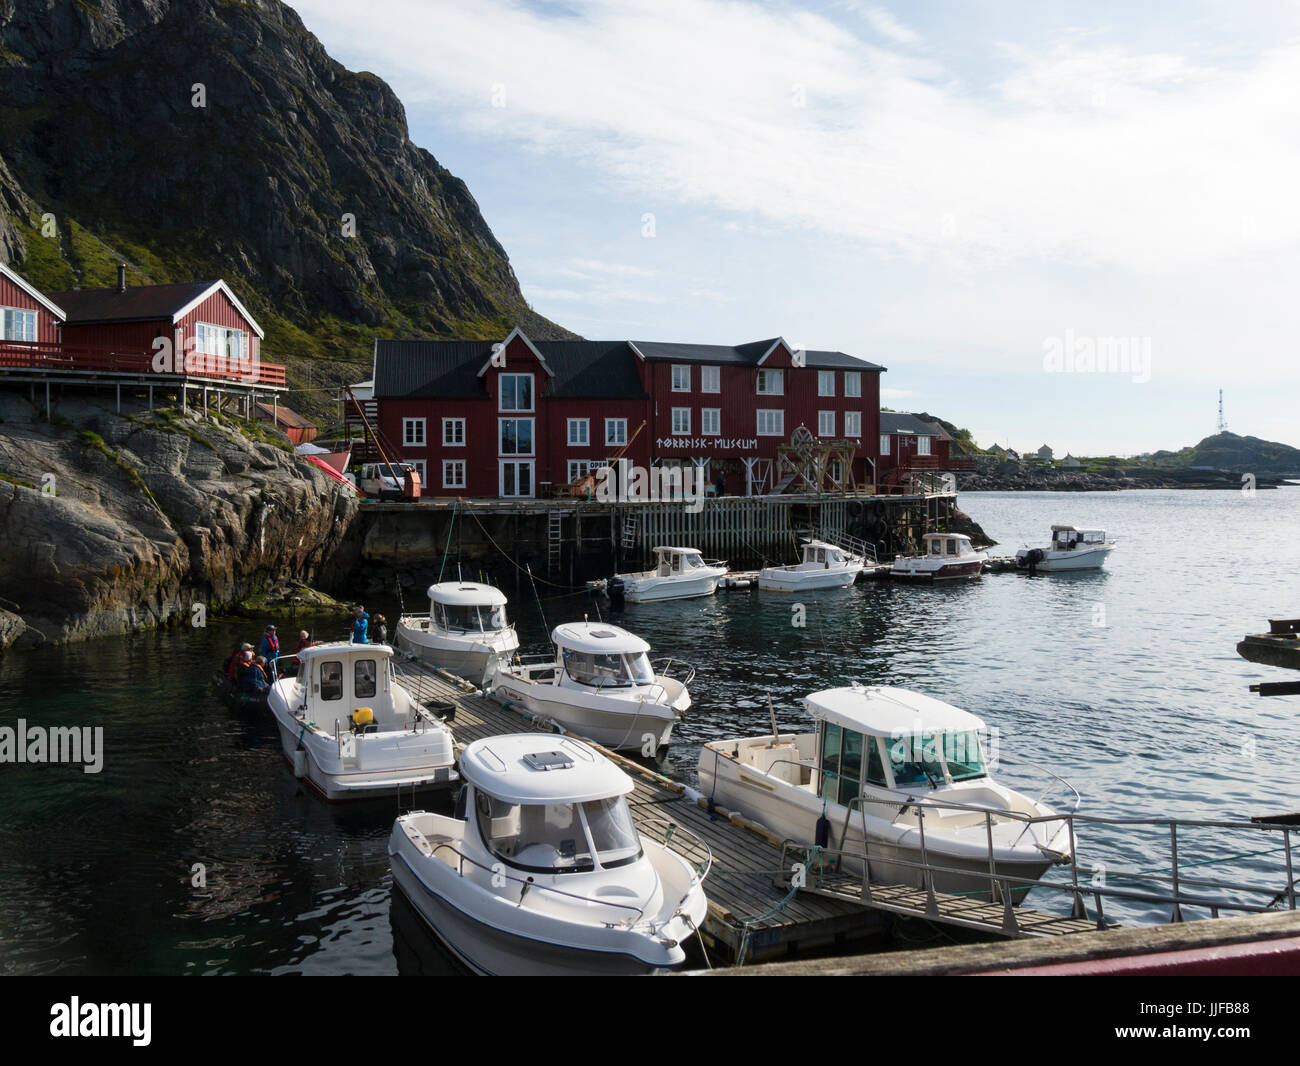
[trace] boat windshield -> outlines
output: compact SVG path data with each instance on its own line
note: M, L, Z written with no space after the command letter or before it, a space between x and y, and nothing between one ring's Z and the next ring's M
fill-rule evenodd
M459 605L434 603L434 615L436 623L445 629L471 632L503 630L506 626L504 606L490 607L486 605Z
M682 556L682 565L683 569L690 569L702 567L704 565L702 557L697 554L687 554Z
M600 866L610 868L634 862L643 852L624 796L579 804L513 804L478 793L476 803L477 821L481 836L494 855L513 867L531 872L558 873L589 872Z
M623 654L601 654L581 652L565 649L563 655L565 670L571 679L580 683L599 687L622 686L653 683L654 679L653 671L645 653Z
M987 776L978 732L972 731L959 733L947 734L943 737L943 754L951 779L955 781L971 780Z
M916 785L937 785L946 783L940 756L938 739L933 735L912 735L888 742L887 751L896 786L901 788Z

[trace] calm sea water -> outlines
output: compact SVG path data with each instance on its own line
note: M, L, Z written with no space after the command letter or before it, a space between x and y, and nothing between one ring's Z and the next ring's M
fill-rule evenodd
M1070 780L1081 794L1080 812L1106 818L1176 817L1228 820L1300 808L1300 700L1251 695L1249 682L1286 676L1237 658L1234 643L1269 617L1300 615L1300 574L1275 547L1300 521L1300 488L1245 495L1233 492L964 493L961 505L1010 553L1022 543L1040 544L1053 521L1103 527L1121 542L1105 572L1070 576L991 575L962 588L902 588L879 582L805 597L806 626L795 628L789 596L732 591L701 602L630 606L612 618L650 640L656 653L695 663L694 710L675 736L662 770L692 783L701 741L767 730L769 692L783 729L808 722L796 703L807 692L856 680L915 688L975 712L997 729L1002 754L1043 764ZM101 774L69 766L0 765L0 973L386 973L439 969L401 908L392 913L386 842L396 805L339 811L298 790L268 720L231 713L207 688L211 668L235 639L261 626L220 623L0 658L0 723L103 726L107 753ZM1100 826L1081 831L1080 853L1087 875L1166 867L1159 833ZM1201 875L1263 877L1278 857L1245 854L1265 846L1205 831L1180 839L1180 857ZM586 595L545 598L525 595L512 606L527 650L542 651L546 627L597 611ZM1048 779L1032 768L1007 762L998 777L1035 795ZM1157 907L1107 905L1107 915L1129 921L1167 918ZM1035 894L1031 905L1059 910L1060 901ZM207 887L193 885L195 863L205 866ZM375 604L392 619L397 604Z

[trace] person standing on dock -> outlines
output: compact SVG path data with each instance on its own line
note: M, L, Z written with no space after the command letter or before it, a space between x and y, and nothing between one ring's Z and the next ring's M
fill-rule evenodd
M359 606L354 609L354 615L352 625L352 643L368 644L368 636L369 616L365 611L364 606Z
M376 614L373 619L378 644L388 644L388 630L385 616L381 614Z

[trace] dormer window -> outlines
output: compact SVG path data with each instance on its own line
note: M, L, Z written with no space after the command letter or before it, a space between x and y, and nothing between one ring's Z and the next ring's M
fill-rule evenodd
M759 369L757 379L757 395L783 395L783 371L779 369L774 370L766 369Z
M534 410L533 374L501 374L499 380L499 411L510 411L530 412Z

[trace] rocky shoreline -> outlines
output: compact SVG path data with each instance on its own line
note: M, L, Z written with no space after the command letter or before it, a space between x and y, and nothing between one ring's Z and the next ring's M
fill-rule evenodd
M1235 472L1153 467L1111 467L1096 471L1040 466L1035 463L981 457L976 460L976 471L958 475L958 491L1046 491L1069 492L1112 491L1135 489L1241 490L1246 483L1243 474ZM1256 489L1276 488L1287 482L1276 476L1258 476L1253 483Z
M0 649L76 641L180 622L202 626L208 616L238 610L241 601L269 602L283 591L326 580L358 508L355 498L341 493L319 470L297 458L282 437L229 417L211 418L123 403L122 411L85 399L64 399L47 422L43 406L16 392L0 393L0 532L6 548L0 555Z

